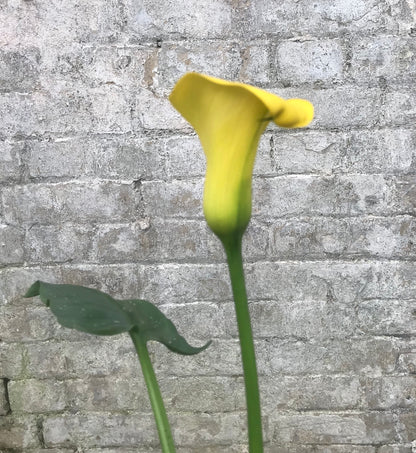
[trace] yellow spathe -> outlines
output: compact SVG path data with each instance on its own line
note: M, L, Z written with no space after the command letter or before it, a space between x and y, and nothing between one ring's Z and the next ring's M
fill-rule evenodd
M261 135L271 120L280 126L288 128L304 127L310 123L313 118L313 107L310 102L300 99L285 100L261 89L245 84L227 81L196 73L188 73L179 80L170 95L170 102L194 128L199 137L206 156L207 166L204 193L204 213L209 226L220 239L236 233L242 234L247 227L251 214L251 184L253 167L258 143Z

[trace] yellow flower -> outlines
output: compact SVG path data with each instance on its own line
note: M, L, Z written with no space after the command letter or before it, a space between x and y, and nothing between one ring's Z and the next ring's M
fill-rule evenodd
M227 81L195 73L188 73L179 80L170 95L170 102L193 127L199 136L206 157L207 167L204 191L204 213L209 226L221 240L236 233L242 234L247 227L251 214L251 184L253 167L258 143L261 135L271 120L280 126L288 128L303 127L309 124L313 117L313 107L310 102L300 99L285 100L261 89L245 84Z

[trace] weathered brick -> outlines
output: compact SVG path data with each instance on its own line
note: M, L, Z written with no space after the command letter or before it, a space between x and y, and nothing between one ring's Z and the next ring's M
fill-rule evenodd
M125 20L123 5L116 1L112 0L104 6L100 1L94 0L87 5L80 0L71 0L67 3L60 0L55 0L49 6L43 5L10 4L1 10L0 21L5 24L2 36L1 43L13 47L30 47L37 45L50 51L50 47L55 47L69 46L74 43L97 42L107 43L116 41L121 35Z
M400 428L400 435L404 442L411 442L413 443L416 437L416 417L414 411L408 413L403 413L399 416Z
M72 221L89 222L109 220L114 221L126 220L133 221L135 217L138 203L138 194L130 183L88 181L90 182L73 182L58 184L45 184L23 185L5 189L2 194L4 207L7 211L6 220L11 223L32 223L51 224Z
M11 417L0 417L0 448L5 450L10 449L16 449L22 451L26 451L26 449L40 447L39 443L38 430L35 419L31 417Z
M12 305L12 303L4 306L0 307L0 329L2 341L9 342L20 342L44 340L53 337L56 333L56 322L49 310L36 304L27 307L21 304Z
M3 416L8 414L10 410L10 406L8 398L8 380L4 379L0 380L0 416Z
M167 2L162 9L152 1L148 0L143 0L139 2L127 0L127 25L130 38L133 42L144 38L149 39L172 38L184 36L197 39L220 36L231 31L231 23L232 17L230 4L223 0L215 0L209 3L199 0L193 0L190 2ZM202 18L210 18L206 21Z
M0 269L0 300L1 304L17 303L18 304L23 301L23 296L34 282L39 279L53 283L57 283L61 278L60 270L56 268L39 268L33 267L31 268L10 268Z
M187 72L198 72L225 79L234 78L241 64L241 59L239 49L237 45L233 43L225 43L214 41L212 42L199 42L192 45L187 43L173 44L167 43L162 45L159 57L158 72L158 85L164 92L169 93L179 78Z
M40 343L26 344L25 349L26 369L27 375L33 378L62 378L66 376L74 377L87 376L104 376L116 373L122 373L135 376L136 372L136 359L133 346L128 337L115 337L108 340L101 337L96 337L89 335L84 335L84 341L64 342L57 342L53 341Z
M396 336L414 335L416 328L416 300L396 300L392 299L384 300L372 299L360 302L357 308L357 327L363 332L374 335L398 335Z
M314 217L279 220L274 222L270 227L271 241L269 255L275 259L300 259L304 258L323 259L327 257L347 258L366 257L374 257L412 259L416 253L415 245L412 239L416 233L416 225L412 217L407 216L389 217L380 217L339 219Z
M122 444L125 446L130 447L140 444L157 444L157 438L156 429L152 416L146 415L115 415L99 414L77 415L73 414L68 416L52 416L45 419L43 426L43 433L45 445L48 447L75 446L80 444L84 447L95 447L99 446L106 447L116 446Z
M257 338L266 337L312 339L337 338L347 338L353 335L356 329L356 321L353 307L346 307L330 299L318 301L299 301L285 302L270 300L250 303L250 310L254 321L253 330ZM233 336L237 334L237 329L233 313L233 308L230 303L228 309L231 313L226 317L228 330Z
M400 371L405 372L411 374L416 374L416 352L408 352L410 353L406 353L400 354L398 363L398 367Z
M33 263L38 263L55 262L53 263L87 261L92 247L92 242L94 231L93 227L80 225L65 224L60 226L50 225L35 225L28 228L25 238L28 258L28 262Z
M188 177L200 177L204 176L206 167L204 154L199 140L197 136L174 136L174 137L167 139L165 144L166 160L166 168L168 177L173 178Z
M377 84L380 78L391 84L412 80L416 74L416 67L413 56L416 50L415 44L412 38L395 36L377 36L377 38L371 38L363 39L353 43L351 63L350 69L352 78L358 83L364 83Z
M289 216L321 215L348 216L360 215L411 214L415 208L415 200L413 196L413 188L412 177L408 179L375 175L365 175L322 177L308 176L284 176L278 178L256 179L253 185L253 214L266 217L274 216L278 217Z
M146 261L150 262L170 260L175 260L179 261L200 259L209 260L221 256L212 234L208 229L205 222L189 220L185 221L173 221L157 219L154 221L150 220L127 224L113 224L101 226L96 233L96 239L97 259L101 262Z
M414 409L416 405L416 376L393 376L395 377L372 378L365 379L363 383L363 394L366 406L373 410L390 410L399 408Z
M273 78L272 77L272 69L269 45L267 41L265 42L258 42L242 43L247 45L242 46L241 53L242 62L238 79L245 83L254 84L269 84Z
M264 451L268 453L309 453L312 451L318 453L376 453L376 447L371 446L355 445L347 444L349 445L338 445L331 443L331 445L301 445L287 444L282 446L278 445L273 445Z
M66 406L66 399L65 386L62 381L48 380L36 380L30 379L28 380L10 381L9 386L10 407L13 413L17 412L30 413L38 413L62 411Z
M370 414L344 415L321 414L281 415L275 416L276 426L274 437L279 443L308 444L372 444L391 443L397 440L394 417L392 414L376 413Z
M2 50L0 53L0 91L21 91L23 92L32 91L38 87L39 83L39 51L36 49L25 49L24 52L10 51Z
M380 339L340 340L336 339L319 342L311 344L303 341L287 340L259 341L258 352L259 369L271 376L282 373L289 374L345 373L352 374L361 373L365 374L390 373L394 371L398 354L397 347L390 340Z
M130 114L130 99L126 99L125 93L117 87L110 84L103 85L98 87L78 89L69 85L65 87L58 83L49 93L35 92L31 94L21 93L5 93L0 95L0 112L3 118L0 133L10 136L26 136L44 134L49 132L54 133L84 133L88 132L101 133L120 133L132 131L132 124Z
M262 0L251 5L250 13L253 18L250 29L251 34L256 36L266 33L272 33L277 35L290 36L307 35L311 34L319 36L337 33L341 34L346 32L357 33L367 33L385 30L389 26L394 29L394 23L391 18L387 4L378 2L374 0L355 0L351 3L344 0L331 1L327 0L315 4L305 0L295 3L288 1L281 2L277 5L273 0Z
M73 411L90 411L94 412L105 411L103 412L126 410L134 410L146 413L152 412L146 387L140 371L138 371L138 375L134 378L121 375L99 376L90 376L79 379L72 379L65 381L65 386L67 397L67 406ZM139 370L139 364L132 363L132 367L135 367ZM168 401L163 391L164 402Z
M42 63L42 73L46 80L50 78L58 83L67 83L69 79L77 86L81 80L84 87L98 87L105 84L114 86L127 94L140 87L151 88L155 83L155 64L157 60L158 48L143 46L128 47L124 46L73 46L64 47L44 56Z
M19 143L13 143L4 141L0 141L0 183L14 181L19 180L21 176L21 166L20 151L22 147Z
M378 451L380 453L412 453L412 446L394 445L388 445L386 446L381 446Z
M188 124L173 107L168 100L166 95L162 94L154 94L152 91L144 89L140 89L137 94L135 99L133 119L133 129L136 130L144 129L153 130L166 130L185 129L188 125Z
M343 79L344 58L341 43L336 40L307 40L305 41L284 41L278 45L276 55L276 64L278 68L279 81L286 85L291 84L314 82L335 82Z
M24 233L21 228L5 225L0 225L0 265L21 263L24 261L25 253L23 246L23 241Z
M152 350L154 354L154 364L157 374L183 376L214 376L219 375L226 376L241 375L241 366L239 344L235 341L226 341L214 340L212 344L203 352L197 355L189 357L173 354L160 344L152 344ZM199 346L204 343L197 344L193 341L194 346Z
M83 137L77 138L60 139L52 142L48 141L31 141L27 146L29 154L28 163L29 175L35 178L61 177L82 179L93 176L103 178L135 179L134 180L157 178L164 175L163 154L163 148L158 141L150 138L130 138L126 137L106 138Z
M414 107L416 98L412 90L404 89L393 90L386 92L386 96L383 110L384 110L386 124L400 126L413 124L416 117L416 113Z
M275 90L277 94L284 98L304 98L310 101L317 107L314 119L310 127L329 128L339 128L360 127L364 126L373 127L380 124L384 119L385 111L390 110L391 106L389 101L385 101L384 108L382 103L383 93L380 88L368 88L365 90L355 86L345 86L323 89L319 90L310 88L292 88ZM394 124L401 124L403 123L397 122Z
M262 390L263 399L263 414L272 415L282 410L291 410L310 411L329 410L336 411L352 409L356 408L360 401L362 389L361 385L357 377L343 376L321 376L260 376L260 386Z
M18 343L10 343L0 342L0 378L12 379L20 376L23 372L25 368L26 362L25 364L26 359L22 345Z

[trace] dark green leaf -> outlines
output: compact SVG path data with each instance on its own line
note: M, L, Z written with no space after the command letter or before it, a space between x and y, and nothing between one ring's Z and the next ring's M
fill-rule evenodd
M162 343L172 351L186 355L191 355L200 352L209 346L210 342L199 348L192 347L187 342L177 331L173 323L155 306L145 300L117 300L108 295L97 290L75 285L53 284L37 281L29 289L25 297L40 296L41 300L52 310L60 324L66 327L97 335L112 335L129 331L135 327L144 341L154 340Z
M29 289L24 297L31 297L39 295L41 299L51 310L56 317L58 321L62 326L97 335L113 335L128 331L133 327L133 323L129 315L108 295L97 290L75 285L57 284L52 284L36 281Z
M120 300L117 301L124 310L131 315L132 320L137 327L141 336L144 341L154 340L162 343L172 351L185 355L191 355L196 354L207 348L211 342L201 347L197 348L190 346L185 339L178 333L176 328L172 322L155 306L149 302L142 300Z

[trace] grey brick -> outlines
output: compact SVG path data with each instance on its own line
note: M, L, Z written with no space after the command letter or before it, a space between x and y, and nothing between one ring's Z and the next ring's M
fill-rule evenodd
M358 317L358 328L363 332L375 335L414 335L416 328L416 300L395 300L391 299L385 300L372 300L361 301L357 309Z
M58 447L82 445L84 447L112 447L122 444L128 447L132 447L138 444L157 444L157 439L156 428L150 414L138 416L137 414L133 415L114 415L99 414L77 415L74 414L69 416L52 416L45 419L43 426L43 434L46 447Z
M39 447L39 441L36 420L31 417L0 417L0 448L5 449L16 449L22 451L26 451L26 449Z
M263 370L269 376L282 373L291 374L345 373L349 374L366 373L390 373L394 371L398 354L398 349L393 342L383 339L349 340L340 340L336 339L313 343L289 340L259 341L258 352L259 369Z
M377 448L372 446L354 445L349 444L347 445L337 445L333 444L329 445L301 445L287 444L283 446L275 445L270 446L270 450L266 449L267 453L310 453L312 447L314 452L319 453L375 453Z
M65 387L63 381L47 380L31 380L10 381L9 386L10 405L12 412L34 413L38 413L62 411L66 406L66 400Z
M260 385L262 390L263 400L262 406L264 414L271 416L278 413L283 410L313 411L328 410L337 411L357 408L360 401L362 389L361 385L357 377L341 376L327 376L319 375L317 376L261 376L260 381Z
M33 378L62 378L66 376L76 377L87 376L105 376L116 373L131 375L136 375L137 360L131 341L126 337L116 337L105 340L104 338L85 335L84 341L64 342L49 342L26 344L26 357L27 375Z
M128 220L132 221L135 217L138 196L131 183L105 182L91 182L73 182L58 184L40 184L16 186L12 188L6 188L3 192L3 204L6 211L6 220L11 223L19 223L24 222L31 223L52 224L61 222L76 221L87 222L102 221L106 219L113 221Z
M412 442L412 446L414 445L414 441L416 437L416 417L414 411L408 413L404 413L399 416L400 429L400 433L404 442Z
M412 453L412 446L389 445L387 446L381 446L379 449L379 453Z
M61 274L58 268L39 268L34 267L30 268L20 268L0 269L0 304L19 303L23 300L23 296L34 282L39 279L53 283L57 283L61 278Z
M11 142L2 141L0 144L0 183L18 180L21 175L21 164L20 153L21 148L20 144L10 143Z
M270 43L261 41L259 42L242 43L244 44L241 50L242 62L238 79L246 83L259 85L268 84L272 81L272 71L269 44Z
M321 414L281 415L276 416L276 428L275 437L279 442L288 442L296 444L308 443L311 444L356 444L389 443L394 442L397 438L397 434L395 428L394 416L392 414L376 413L370 414L344 415Z
M201 259L208 260L221 256L219 251L220 245L216 246L212 233L208 229L205 222L189 220L184 221L155 219L155 221L148 220L127 224L121 224L102 225L96 233L97 260L101 262L120 262L131 261L140 262L181 261Z
M303 42L295 41L286 41L279 44L277 48L276 57L276 63L278 67L279 80L284 84L292 84L314 82L335 82L343 79L344 58L340 41L334 40L308 40Z
M413 108L415 100L415 95L411 90L401 89L387 91L384 107L386 122L388 124L401 126L402 125L412 125L416 116Z
M253 329L257 338L275 337L280 338L318 339L333 338L347 338L353 335L356 329L356 320L353 308L344 306L329 299L324 301L312 301L279 302L272 300L251 303L250 308L254 322ZM229 329L233 335L237 334L235 321L231 314L225 318L229 321L234 321ZM234 310L230 305L229 310Z
M190 177L200 177L205 175L205 170L206 170L204 154L199 140L197 136L175 136L166 140L165 144L167 176L171 178Z
M415 51L415 45L411 38L395 36L377 36L377 39L371 38L364 39L353 43L351 65L351 75L356 83L366 83L375 84L381 77L390 84L412 80L416 73L416 66L412 57Z
M184 376L230 376L241 375L241 368L239 344L235 341L225 341L215 340L204 352L191 357L181 356L173 354L161 345L156 343L151 346L154 353L154 365L157 374ZM198 344L192 342L196 346L202 345L202 342Z
M67 397L67 404L71 411L79 411L104 412L126 410L134 410L144 413L151 413L151 408L146 387L140 371L138 371L138 376L132 377L127 377L122 375L96 376L83 377L82 379L72 379L65 381L65 385ZM139 364L132 363L132 368L135 366L139 370ZM164 391L163 393L164 401L167 401Z
M55 133L84 133L88 132L103 133L121 133L131 131L132 127L130 112L130 106L131 102L120 89L110 84L82 90L72 86L64 86L57 84L49 93L35 92L31 94L7 93L0 95L0 112L4 119L0 129L0 133L10 136L26 136L44 134L48 132Z
M48 339L52 337L56 334L56 321L50 312L44 307L35 305L26 307L21 304L0 306L0 329L2 341L9 342L18 342L36 341Z
M251 33L256 36L263 33L269 33L286 36L307 35L311 34L319 36L337 33L349 32L354 33L368 33L386 30L388 24L393 28L394 24L389 13L387 4L378 2L374 0L356 0L352 3L344 0L331 1L326 0L314 5L306 0L295 3L287 1L281 2L277 5L273 0L262 0L251 5L250 12L253 18L250 29Z
M141 38L153 39L164 38L172 38L183 36L199 39L204 38L222 36L222 34L230 32L231 28L231 8L228 2L221 0L216 0L209 3L199 0L193 0L190 2L169 2L165 4L164 8L160 9L158 5L151 1L147 0L143 0L139 2L128 0L127 5L128 22L127 23L129 35L131 40L135 41ZM209 17L209 21L204 19Z
M84 137L78 138L59 139L53 142L48 141L34 142L28 143L29 153L28 164L30 176L36 178L61 177L82 179L93 176L104 178L136 179L134 180L155 178L163 176L163 149L159 150L160 146L159 141L146 138L128 138L124 137L116 138L102 138Z
M5 225L0 225L0 265L23 263L25 256L23 245L23 241L24 233L21 228Z
M184 129L189 126L188 124L173 107L168 100L167 95L161 94L156 94L149 90L144 89L140 89L137 94L134 101L133 124L133 130L139 130L143 128L149 130L169 130Z
M49 79L65 83L71 80L76 86L81 82L84 87L98 87L105 84L113 85L126 94L141 87L151 88L155 82L155 64L157 60L158 51L155 47L141 46L130 47L122 46L72 46L62 48L48 54L47 58L43 59L42 73L45 78L45 85Z
M331 256L344 258L371 257L412 259L416 252L412 238L414 237L415 224L412 217L406 216L399 216L390 218L380 217L340 219L314 217L310 218L277 220L269 227L271 236L270 256L275 259L300 259L304 258L323 259Z
M7 389L8 381L4 379L0 381L0 416L3 416L8 414L10 410L10 405L9 405Z
M22 91L24 92L31 91L37 88L39 83L39 51L36 49L25 49L24 53L13 51L8 51L2 50L0 53L0 91Z
M173 44L168 43L163 44L159 55L158 72L159 70L158 83L159 88L168 93L171 91L174 85L185 72L194 72L205 73L216 77L228 79L236 74L241 64L240 52L238 46L233 43L224 43L220 41L206 42L202 41L191 45L187 43Z
M122 4L113 0L105 6L99 1L94 0L87 5L77 0L66 2L56 0L50 8L45 7L35 8L21 7L17 8L11 4L3 9L2 14L9 19L3 35L10 38L4 41L10 46L16 46L31 47L35 45L49 49L55 47L69 46L74 43L97 42L108 43L120 38L125 19Z
M286 216L323 215L346 216L364 214L368 215L403 214L413 213L414 209L413 184L411 177L407 179L403 178L387 177L379 175L357 175L326 177L304 176L300 177L296 176L286 176L278 178L258 179L253 182L253 214L261 216L272 216L281 217Z
M416 393L415 386L416 376L395 376L393 377L371 378L365 379L363 386L363 394L365 402L365 405L373 410L390 410L400 408L414 410L416 403Z
M77 261L87 261L92 245L92 238L94 234L94 229L89 226L65 224L60 226L50 225L36 225L29 228L26 235L26 245L29 263L43 263L52 262L56 263Z
M25 369L25 359L23 346L17 343L10 343L0 342L0 378L12 379L21 376Z
M399 370L410 374L416 374L416 352L408 352L410 353L406 353L400 354L399 358L398 365Z
M315 117L310 127L329 128L338 128L361 127L365 126L372 127L381 124L384 119L384 112L397 109L390 100L386 100L383 109L383 93L381 89L377 88L368 88L364 91L360 88L353 85L349 86L344 85L339 87L318 90L310 88L303 88L279 89L276 94L284 98L304 98L310 100L316 108ZM395 121L395 124L402 124L402 122Z

